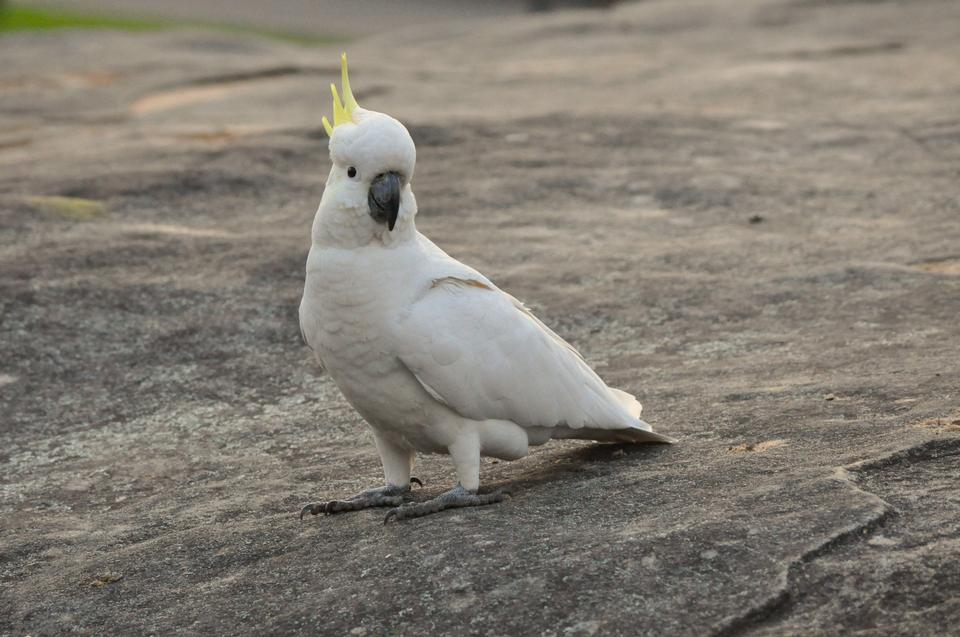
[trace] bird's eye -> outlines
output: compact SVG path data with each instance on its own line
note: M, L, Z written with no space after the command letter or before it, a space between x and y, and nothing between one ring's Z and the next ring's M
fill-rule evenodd
M349 178L353 178L357 176L357 172L356 168L351 166L350 168L349 166L347 173Z

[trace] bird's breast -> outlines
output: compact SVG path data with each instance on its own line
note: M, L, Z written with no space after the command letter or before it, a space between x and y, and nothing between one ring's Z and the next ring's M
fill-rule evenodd
M301 314L301 323L309 345L320 355L332 373L338 361L344 362L348 370L356 368L368 371L376 371L378 361L382 362L388 353L383 343L382 317L386 309L376 289L364 282L361 277L348 276L338 277L321 274L308 273Z
M410 278L396 275L410 269L403 263L392 263L382 254L340 254L334 250L317 257L311 249L300 316L304 336L346 398L372 424L404 427L424 422L423 390L399 360L390 336L389 324L412 290L407 283Z

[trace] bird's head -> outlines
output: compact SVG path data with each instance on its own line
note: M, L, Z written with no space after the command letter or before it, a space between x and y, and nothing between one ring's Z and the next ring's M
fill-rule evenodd
M330 138L329 147L332 164L318 217L337 243L351 242L361 245L378 238L386 244L412 229L416 206L410 184L415 169L416 151L411 135L401 123L388 115L359 107L353 95L348 75L346 55L341 57L342 79L342 98L332 83L334 119L333 125L323 116L323 124Z

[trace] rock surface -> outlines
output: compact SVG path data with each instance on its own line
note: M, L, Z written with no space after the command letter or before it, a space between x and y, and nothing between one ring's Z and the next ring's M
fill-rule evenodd
M960 391L960 37L960 4L738 0L714 4L683 0L399 32L349 45L360 103L401 117L418 143L419 227L451 253L485 272L578 347L608 382L638 394L654 427L682 439L672 448L553 443L518 462L484 464L483 488L510 487L509 503L382 526L382 510L297 521L301 503L351 494L382 480L370 435L300 342L296 316L311 220L328 166L322 127L339 52L198 32L8 35L0 45L0 633L430 635L940 634L960 618ZM448 488L454 473L444 457L424 457L417 470L429 496Z

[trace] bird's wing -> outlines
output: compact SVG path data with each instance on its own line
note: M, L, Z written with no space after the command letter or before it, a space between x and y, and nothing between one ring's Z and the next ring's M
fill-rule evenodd
M585 362L576 350L543 324L518 301L483 279L448 276L434 280L425 293L398 316L394 324L398 355L402 361L431 395L464 417L476 420L495 419L509 420L521 426L611 429L650 427L639 420L640 405L631 395L609 388Z

